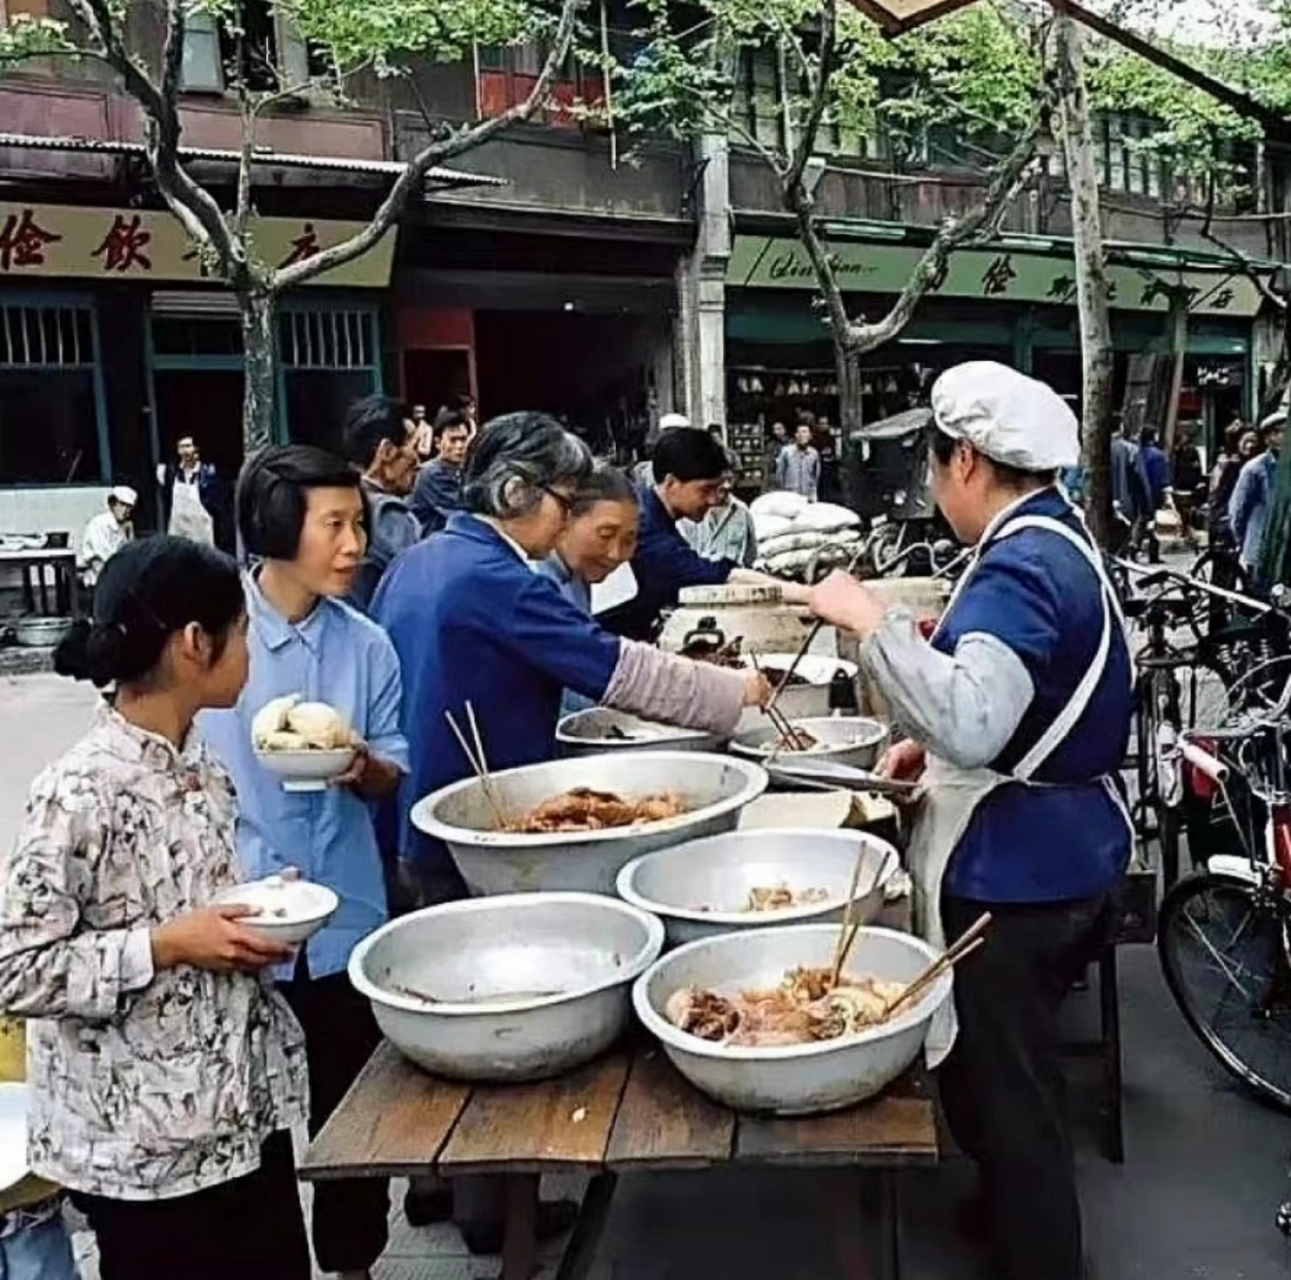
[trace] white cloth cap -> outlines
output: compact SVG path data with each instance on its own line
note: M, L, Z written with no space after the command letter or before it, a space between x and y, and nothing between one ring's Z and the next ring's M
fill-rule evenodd
M679 413L666 413L660 418L659 427L661 431L677 428L687 428L691 426L689 419L684 415Z
M132 488L123 485L113 487L110 491L108 497L120 504L132 507L136 506L138 502L137 492Z
M1024 471L1047 472L1077 465L1080 459L1080 427L1070 407L1052 388L1009 367L991 361L975 361L954 366L939 377L933 387L931 400L935 423L947 436L968 441L982 454L995 461Z

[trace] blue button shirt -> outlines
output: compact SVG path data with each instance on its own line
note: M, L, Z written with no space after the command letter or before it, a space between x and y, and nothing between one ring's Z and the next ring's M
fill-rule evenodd
M639 491L640 509L640 528L637 549L631 562L638 589L635 598L598 616L608 630L632 639L651 640L663 609L677 605L682 587L724 584L737 566L732 560L703 558L686 543L655 489L651 487Z
M1128 864L1132 836L1124 813L1102 779L1119 773L1128 742L1133 704L1131 658L1121 629L1114 619L1108 663L1091 701L1071 733L1032 777L1041 787L1010 783L996 789L979 805L952 858L945 884L951 893L974 900L1005 903L1049 902L1089 898L1107 889ZM963 636L984 633L997 637L1021 659L1033 682L1035 695L1012 740L990 767L1005 774L1013 770L1067 704L1095 657L1103 625L1103 594L1097 575L1079 550L1053 532L1026 529L992 544L932 643L940 651L952 653ZM1088 539L1066 501L1051 488L1019 506L1015 514L1054 516Z
M411 826L411 806L432 791L471 775L470 766L444 718L448 710L465 730L465 702L472 701L490 769L497 771L552 759L562 689L567 687L600 701L619 662L621 642L566 600L550 579L535 573L489 524L470 515L455 512L444 531L408 550L387 572L373 605L373 617L387 628L401 661L405 686L404 723L410 747L410 770L399 794L400 855L426 863L431 874L452 875L441 846Z
M369 744L375 754L408 769L408 747L401 728L401 680L398 660L389 638L375 624L343 602L323 598L307 617L294 625L275 610L251 578L247 579L250 667L248 682L234 710L203 712L198 721L199 733L234 779L239 803L237 846L245 875L256 879L295 865L304 877L334 889L341 903L331 922L307 943L310 974L319 978L345 969L353 946L388 919L383 873L370 807L349 789L331 788L322 792L291 793L254 757L250 722L270 699L293 693L332 705ZM290 977L291 965L276 976Z
M538 564L537 571L555 583L562 595L582 613L592 616L591 591L590 584L583 578L570 570L558 554L554 552L546 559ZM567 688L563 693L560 710L561 717L596 706L597 702Z

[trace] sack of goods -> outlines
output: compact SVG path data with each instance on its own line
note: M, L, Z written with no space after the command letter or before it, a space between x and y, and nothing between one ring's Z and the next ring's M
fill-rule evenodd
M829 503L809 503L794 494L776 492L761 496L751 505L758 542L757 568L781 576L801 577L812 563L845 564L861 543L860 517L850 509ZM787 514L792 507L796 507L792 515Z

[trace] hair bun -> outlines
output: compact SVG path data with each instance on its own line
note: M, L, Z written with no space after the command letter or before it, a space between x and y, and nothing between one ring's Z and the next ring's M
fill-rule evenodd
M54 655L54 668L57 673L80 680L90 680L100 688L119 678L125 635L121 626L105 626L93 623L86 619L79 619L74 622L56 648Z

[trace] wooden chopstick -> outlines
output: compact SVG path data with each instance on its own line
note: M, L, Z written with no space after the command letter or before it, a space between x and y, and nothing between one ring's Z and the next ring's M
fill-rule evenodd
M773 704L774 698L764 710L777 735L788 743L791 750L802 742L799 732ZM754 668L759 674L764 674L756 653L751 653L750 658ZM784 747L775 747L766 758L768 762L773 761Z
M863 845L858 851L854 866L834 954L830 985L831 990L838 985L846 956L855 940L856 930L853 930L849 939L848 932L854 913L854 902L862 868L867 850Z
M988 911L982 915L946 952L931 964L896 998L885 1008L884 1017L888 1017L900 1007L921 995L943 973L984 944L985 940L981 935L991 922L991 916Z
M450 728L458 741L481 785L486 799L493 810L495 818L499 826L505 826L507 821L505 813L494 790L492 779L482 758L477 758L451 712L446 709L444 713ZM479 745L478 731L476 727L476 740ZM469 716L473 723L473 715Z

